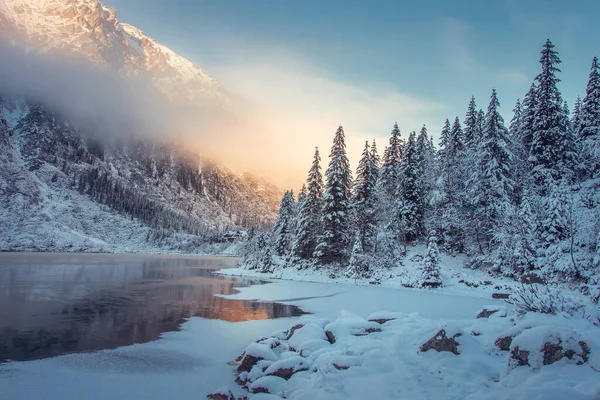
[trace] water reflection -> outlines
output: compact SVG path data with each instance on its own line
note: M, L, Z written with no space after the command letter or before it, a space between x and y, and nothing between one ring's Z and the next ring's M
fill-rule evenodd
M162 332L177 330L185 319L194 316L238 322L247 320L295 316L303 313L298 307L277 303L234 300L214 296L214 294L233 294L236 287L258 284L263 282L246 279L229 279L211 274L216 269L233 265L234 260L225 258L203 258L180 256L118 255L94 254L22 254L0 253L0 362L8 360L29 360L55 356L66 353L92 351L156 340Z

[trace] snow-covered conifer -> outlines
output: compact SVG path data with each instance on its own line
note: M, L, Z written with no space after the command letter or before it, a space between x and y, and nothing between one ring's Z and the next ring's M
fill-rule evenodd
M346 152L345 135L343 129L340 125L336 132L330 154L330 161L326 173L327 182L323 196L323 232L319 239L319 243L315 251L315 256L324 264L344 262L349 258L350 225L349 204L350 200L352 179L349 161Z
M293 242L295 218L295 202L293 198L293 193L290 191L286 191L281 202L278 216L273 230L274 242L274 247L275 253L279 256L284 256L289 254Z
M421 286L424 287L433 288L441 286L442 282L440 276L440 272L439 261L440 263L439 251L437 242L438 240L437 235L435 230L432 230L429 234L427 244L427 248L426 253L422 261L423 265L423 274Z
M318 148L316 148L311 166L306 183L307 187L303 201L299 201L299 205L297 221L296 237L293 246L293 255L298 258L307 260L311 259L317 244L322 225L322 205L323 183L320 164L321 160Z

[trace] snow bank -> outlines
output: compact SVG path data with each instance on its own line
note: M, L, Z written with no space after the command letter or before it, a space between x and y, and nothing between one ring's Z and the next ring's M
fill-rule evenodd
M322 320L315 324L305 317L302 326L292 324L288 329L287 339L278 339L278 345L270 349L278 359L266 367L257 365L253 369L254 374L240 375L242 395L255 400L282 399L384 399L399 398L424 399L428 398L469 399L529 399L533 398L556 399L597 399L600 395L600 369L597 364L599 328L586 320L538 314L527 314L518 320L507 317L504 307L489 306L482 309L494 312L492 317L442 321L423 318L417 315L387 312L374 312L366 319L346 311L322 328ZM507 351L498 349L494 343L501 335L511 335L512 343ZM514 349L528 352L528 364L518 365ZM436 340L452 340L459 352L436 345ZM426 342L434 343L425 350L420 346ZM551 344L561 344L561 354ZM240 390L240 386L232 384L230 388ZM324 331L330 341L321 338ZM336 335L332 342L328 333ZM303 351L312 346L308 355ZM373 320L386 320L380 324ZM289 343L296 340L294 347Z

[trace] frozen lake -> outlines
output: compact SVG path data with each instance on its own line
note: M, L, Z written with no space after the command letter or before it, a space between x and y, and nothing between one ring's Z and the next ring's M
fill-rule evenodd
M167 255L18 253L0 253L0 363L8 360L25 361L73 353L96 351L152 341L158 339L162 333L179 330L181 325L187 318L195 316L234 322L295 316L303 313L298 307L288 304L233 299L214 296L236 294L235 288L265 283L256 279L230 278L214 275L215 270L234 266L236 262L234 258Z

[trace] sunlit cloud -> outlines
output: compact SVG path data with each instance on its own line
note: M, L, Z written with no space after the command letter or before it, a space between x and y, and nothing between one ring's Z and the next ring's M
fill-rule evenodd
M380 151L384 148L393 125L397 121L405 137L411 130L419 130L423 124L438 123L440 113L446 109L445 105L426 98L399 92L386 83L365 81L359 84L351 84L343 81L330 71L325 71L285 50L276 47L272 49L261 48L245 49L231 53L239 55L223 65L213 66L221 81L226 83L228 89L243 99L238 128L247 131L236 138L236 143L227 152L220 155L227 165L257 170L281 183L295 187L300 186L310 165L315 146L320 147L325 167L334 132L341 123L346 131L348 151L351 162L355 165L366 140L378 139Z

